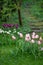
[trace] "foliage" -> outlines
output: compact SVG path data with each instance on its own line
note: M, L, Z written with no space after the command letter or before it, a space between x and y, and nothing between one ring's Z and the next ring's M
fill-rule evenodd
M1 39L0 44L2 46L6 46L10 45L8 46L14 45L14 50L15 54L14 52L15 56L19 54L20 52L22 54L27 53L32 54L36 59L36 56L40 56L41 52L40 51L42 46L40 45L43 43L42 40L42 36L41 38L38 34L37 36L35 32L34 32L30 35L32 36L31 38L29 33L27 34L25 34L25 36L21 33L17 31L19 30L15 29L11 30L13 31L9 30L7 31L0 29L0 35L1 33L0 37L0 41ZM29 37L30 37L30 38L29 39ZM33 37L34 37L34 38L33 39ZM42 48L42 50L43 50L43 49Z
M0 3L0 8L1 12L0 10L1 17L0 15L2 21L5 21L3 22L7 21L7 19L12 15L10 14L16 11L16 4L15 6L16 2L13 0L1 0Z

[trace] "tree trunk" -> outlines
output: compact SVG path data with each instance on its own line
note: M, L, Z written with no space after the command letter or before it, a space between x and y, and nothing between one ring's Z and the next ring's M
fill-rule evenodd
M17 9L18 13L18 17L20 26L22 26L22 23L21 12L19 7L22 7L21 6L22 0L19 0L19 6L18 6L18 3L16 0L15 0L16 4L18 7L18 11Z
M18 9L18 13L19 23L22 27L22 21L20 9Z

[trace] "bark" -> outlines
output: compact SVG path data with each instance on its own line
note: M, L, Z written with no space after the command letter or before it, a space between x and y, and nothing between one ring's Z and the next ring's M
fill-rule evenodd
M16 0L15 0L16 4L18 7L18 17L20 26L22 26L22 22L21 13L20 7L21 7L22 0L19 0L19 7L18 5Z
M21 13L20 9L18 9L18 13L19 23L22 27L22 22Z
M22 10L18 9L18 15L19 19L19 23L22 27L22 20L21 15L21 11ZM22 0L20 0L19 3L19 7L21 7Z

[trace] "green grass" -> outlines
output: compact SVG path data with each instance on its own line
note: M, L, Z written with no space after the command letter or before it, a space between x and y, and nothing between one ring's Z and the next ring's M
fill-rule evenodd
M24 65L40 65L38 64L43 65L43 57L42 57L35 59L34 56L26 53L27 54L23 54L15 56L14 47L15 46L3 46L1 47L0 48L0 53L1 51L0 56L0 65L21 65L19 64Z

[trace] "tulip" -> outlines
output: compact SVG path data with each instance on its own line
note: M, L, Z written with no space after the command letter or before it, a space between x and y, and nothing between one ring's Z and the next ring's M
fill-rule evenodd
M29 37L25 37L25 41L30 41L32 39Z
M4 31L4 33L7 33L7 31Z
M39 35L36 35L35 37L36 39L39 38Z
M21 32L20 34L20 38L23 38L23 34Z
M8 34L10 34L10 32L5 32Z
M30 37L30 34L26 34L26 37Z
M38 45L42 44L41 43L40 39L38 42Z
M42 46L41 51L43 51L43 47Z
M30 34L26 34L25 39L25 41L30 41L31 39Z
M13 38L11 39L16 40L16 37L14 36L11 37Z
M25 37L25 41L30 41L30 39L26 38Z
M0 33L4 33L4 30L0 29Z
M10 33L11 31L12 30L7 31Z
M35 35L37 33L33 32L32 35Z
M42 41L42 37L40 37L39 40Z
M35 39L35 35L32 35L32 38Z
M20 32L17 32L18 35L20 35Z
M32 38L31 43L35 43L35 42Z

